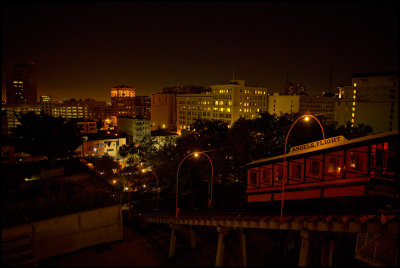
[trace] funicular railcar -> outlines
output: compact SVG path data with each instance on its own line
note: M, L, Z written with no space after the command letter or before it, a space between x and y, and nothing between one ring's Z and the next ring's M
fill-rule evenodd
M247 164L247 205L251 208L257 207L274 209L283 205L282 196L285 203L285 213L301 213L305 211L322 212L332 210L345 213L350 210L355 213L371 209L396 208L398 199L399 187L397 150L398 130L347 140L342 136L334 137L294 147L287 154L259 160ZM286 159L286 180L284 180L284 174L283 165ZM282 181L286 182L283 188Z

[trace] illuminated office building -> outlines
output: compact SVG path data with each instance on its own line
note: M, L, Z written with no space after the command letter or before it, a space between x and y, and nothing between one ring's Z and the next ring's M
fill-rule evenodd
M218 85L211 85L211 93L193 94L181 94L176 96L177 100L177 125L178 129L190 129L190 125L198 119L220 120L226 122L230 127L238 118L253 119L258 118L260 113L268 111L268 96L267 89L262 87L246 85L245 80L231 80L228 84Z

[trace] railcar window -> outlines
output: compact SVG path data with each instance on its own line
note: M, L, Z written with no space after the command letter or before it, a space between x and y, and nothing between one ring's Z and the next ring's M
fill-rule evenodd
M352 151L348 151L347 159L347 163L348 171L351 171L359 173L366 173L367 154L365 153Z
M255 170L250 170L249 183L249 184L253 185L257 185L257 171Z
M397 165L396 156L396 152L392 151L387 151L384 158L386 160L386 164L385 162L384 167L385 171L390 172L394 172L396 169L396 163Z
M302 179L302 165L297 163L290 163L290 168L291 166L290 173L290 178L293 179L297 180Z
M281 181L283 178L283 166L281 165L275 165L275 181Z
M389 176L395 175L395 171L397 166L396 153L396 145L393 143L384 142L386 143L377 144L371 145L371 175L374 176L387 175L391 175Z
M327 156L327 160L326 162L327 168L326 173L330 175L340 176L341 173L343 168L342 157L332 156Z
M270 168L262 168L261 171L261 176L260 183L263 184L272 185L272 169Z
M322 165L321 161L312 159L307 159L307 176L316 179L321 179L322 177Z
M310 173L316 175L319 173L319 163L316 161L312 161L311 164L311 169Z

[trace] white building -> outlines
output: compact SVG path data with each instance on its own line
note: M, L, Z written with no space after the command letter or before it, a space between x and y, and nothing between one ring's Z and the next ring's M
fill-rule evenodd
M276 92L269 96L268 105L268 112L269 114L273 114L279 116L286 113L298 113L300 110L300 95L280 95L280 94Z
M128 117L118 117L117 120L118 131L127 135L127 141L126 139L127 144L138 144L146 137L151 137L150 126L150 120L145 118L140 118L130 117L126 116Z
M177 95L177 125L178 129L189 129L191 124L200 119L221 120L226 122L230 126L241 117L248 119L253 119L258 117L260 113L268 111L268 95L267 88L246 85L244 80L232 80L227 84L211 86L211 93L193 94L185 94Z

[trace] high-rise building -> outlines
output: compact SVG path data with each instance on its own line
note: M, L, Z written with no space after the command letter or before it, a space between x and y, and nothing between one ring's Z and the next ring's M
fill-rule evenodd
M97 101L93 99L84 99L86 100L82 101L83 105L87 107L88 109L88 113L87 118L96 121L104 121L106 118L106 102L104 101Z
M148 96L135 96L134 102L135 106L135 116L143 117L149 119L150 119L151 115L151 98Z
M123 116L135 116L135 89L131 87L123 85L111 88L111 93L112 115L112 116L116 117Z
M382 72L380 73L366 73L354 74L352 78L352 86L339 87L339 92L338 99L335 105L335 119L339 125L344 125L349 121L353 127L359 124L370 125L373 129L373 133L379 133L398 129L398 72Z
M12 69L11 73L6 76L6 92L7 104L28 104L37 103L37 90L36 71L36 67L34 61L29 61L28 63L22 64L15 64Z

